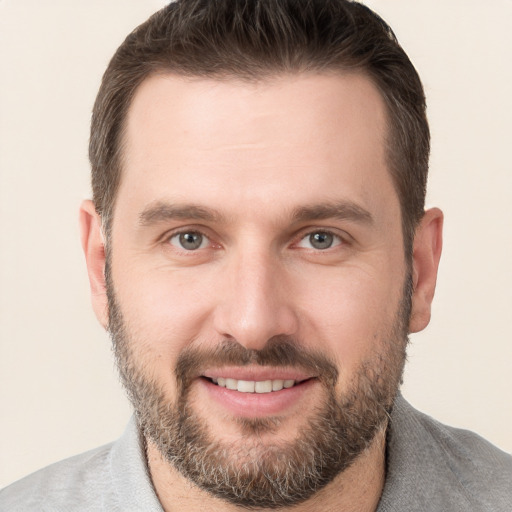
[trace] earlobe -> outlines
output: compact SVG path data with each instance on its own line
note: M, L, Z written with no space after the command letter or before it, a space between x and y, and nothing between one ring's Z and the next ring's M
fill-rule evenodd
M81 204L79 217L81 236L81 241L86 261L90 285L93 309L99 321L105 329L108 323L108 305L104 269L105 271L105 248L102 231L101 220L91 200L86 200Z
M429 323L431 314L431 307L436 285L438 269L442 248L443 213L437 207L426 211L416 231L413 248L412 274L413 286L412 308L409 329L411 333L418 332L424 329Z

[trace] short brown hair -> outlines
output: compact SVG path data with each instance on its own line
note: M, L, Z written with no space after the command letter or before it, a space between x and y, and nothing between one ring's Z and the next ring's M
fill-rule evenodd
M255 80L283 73L338 71L358 71L366 74L378 88L386 103L388 114L388 163L401 206L405 251L410 256L415 229L424 211L430 139L423 88L417 72L398 42L390 27L376 14L358 2L346 0L177 0L158 11L129 35L115 53L105 73L93 110L89 154L92 167L93 200L108 236L122 167L122 147L125 118L136 89L147 77L156 72L167 71L185 76Z

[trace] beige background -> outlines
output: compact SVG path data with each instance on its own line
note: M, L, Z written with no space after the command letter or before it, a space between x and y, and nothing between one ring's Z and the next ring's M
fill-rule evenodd
M0 486L51 462L109 441L119 436L131 412L114 373L109 340L96 323L89 304L88 285L78 238L77 211L80 200L89 195L86 153L90 112L102 72L109 58L127 32L165 2L159 0L90 0L84 3L66 0L0 0L0 411ZM475 430L505 450L512 452L512 269L512 160L510 155L512 107L512 38L509 27L512 16L512 0L503 0L374 0L368 1L392 26L423 78L428 98L433 140L429 204L443 207L446 215L445 246L432 322L426 332L413 337L403 393L414 405L447 423Z

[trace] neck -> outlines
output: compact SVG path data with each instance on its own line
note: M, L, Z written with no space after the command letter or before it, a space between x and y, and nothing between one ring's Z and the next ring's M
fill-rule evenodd
M283 512L308 512L321 510L325 512L374 512L377 508L384 484L385 478L385 427L375 437L371 444L354 462L349 468L336 477L333 481L307 501L289 508L274 509ZM148 439L147 448L148 465L155 490L165 512L184 510L191 512L204 512L204 510L215 510L221 512L246 512L247 508L240 507L221 500L200 489L182 475L170 464L163 457L155 445Z

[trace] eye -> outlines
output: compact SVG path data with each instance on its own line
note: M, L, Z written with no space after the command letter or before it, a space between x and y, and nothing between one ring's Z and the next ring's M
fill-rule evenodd
M316 231L306 235L304 238L302 238L298 244L299 247L310 249L321 250L325 250L335 246L339 245L343 242L340 237L330 232L326 231Z
M169 240L170 244L180 249L184 249L188 251L192 251L204 248L208 246L209 240L206 236L199 232L195 231L187 231L173 235Z

